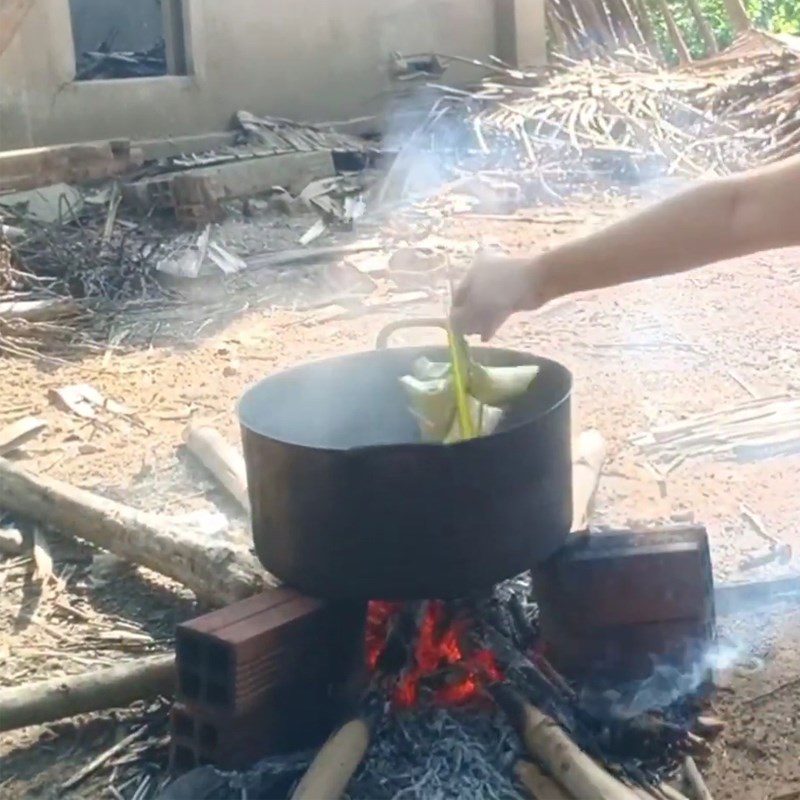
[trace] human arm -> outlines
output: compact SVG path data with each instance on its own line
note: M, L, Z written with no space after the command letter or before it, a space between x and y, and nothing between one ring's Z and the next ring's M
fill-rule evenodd
M765 168L700 184L600 231L533 257L512 259L491 257L478 260L456 294L453 313L454 322L464 333L479 333L488 339L512 312L536 308L551 300L569 294L685 271L704 265L766 249L800 245L800 155Z

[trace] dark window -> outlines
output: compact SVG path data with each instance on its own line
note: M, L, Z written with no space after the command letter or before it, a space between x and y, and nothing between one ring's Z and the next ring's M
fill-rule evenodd
M69 0L76 60L76 80L83 81L151 77L187 74L187 65L183 11L185 0Z

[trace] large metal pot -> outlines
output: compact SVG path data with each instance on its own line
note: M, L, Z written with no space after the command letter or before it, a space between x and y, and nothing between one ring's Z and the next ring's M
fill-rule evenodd
M421 354L438 361L449 359L446 347L410 347L384 349L389 334L406 323L391 325L381 333L377 350L311 363L268 377L244 393L239 410L252 513L252 526L256 552L264 566L288 584L315 596L396 599L460 597L484 590L550 556L565 541L571 526L570 372L554 361L517 351L482 347L471 351L482 364L502 366L537 363L541 368L533 390L508 410L499 429L492 435L451 445L422 443L398 381ZM418 320L410 325L442 325L442 321Z

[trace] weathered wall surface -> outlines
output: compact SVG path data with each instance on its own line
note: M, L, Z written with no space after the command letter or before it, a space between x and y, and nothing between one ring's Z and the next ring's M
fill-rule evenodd
M0 57L0 149L115 137L150 138L225 130L235 110L312 120L330 120L368 113L379 105L389 84L384 65L391 50L409 53L435 51L482 58L496 51L495 0L225 0L185 0L190 76L74 83L74 54L68 0L37 0L11 45ZM476 74L471 66L448 71L448 81Z

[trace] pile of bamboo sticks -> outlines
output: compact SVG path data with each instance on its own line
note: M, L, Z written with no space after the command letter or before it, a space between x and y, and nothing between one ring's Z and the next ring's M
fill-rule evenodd
M720 56L700 65L669 71L647 54L631 48L598 58L579 60L563 57L548 76L495 72L471 92L438 87L441 93L427 119L412 137L413 149L428 147L442 152L458 127L473 139L471 153L478 153L481 167L513 165L515 169L531 167L547 180L565 178L574 183L587 173L593 177L622 169L635 177L700 177L733 172L800 153L800 53L767 36L753 32L748 47L729 57Z
M649 432L634 437L633 442L648 456L673 463L688 457L711 456L748 461L800 452L800 399L785 394L755 399L658 427Z

